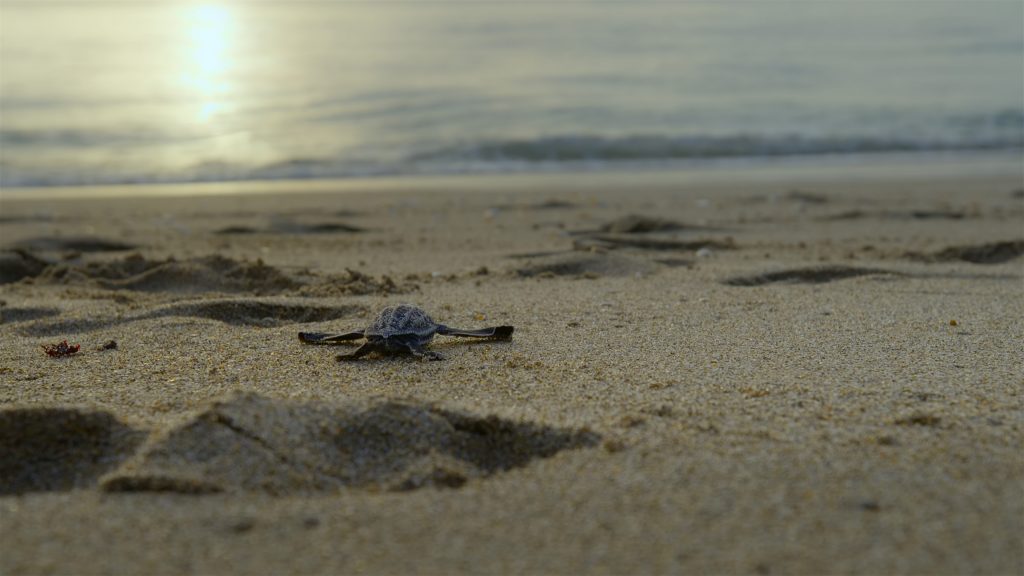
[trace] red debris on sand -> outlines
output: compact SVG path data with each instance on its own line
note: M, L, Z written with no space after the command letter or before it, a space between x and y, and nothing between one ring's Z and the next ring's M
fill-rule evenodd
M63 357L70 356L76 353L80 350L80 344L69 345L65 339L62 343L51 345L42 345L42 348L46 354L52 357Z

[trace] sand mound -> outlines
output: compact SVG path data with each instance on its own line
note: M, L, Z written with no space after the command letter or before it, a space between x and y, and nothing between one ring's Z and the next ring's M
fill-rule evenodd
M596 444L597 438L593 433L563 430L501 420L495 417L481 418L409 403L371 402L334 407L317 404L294 404L250 394L239 394L214 404L182 425L156 437L136 457L101 482L105 491L169 491L191 493L230 491L262 491L274 494L339 490L348 487L394 490L409 490L428 486L457 487L469 480L526 465L531 459L549 457L560 451Z
M123 251L138 249L137 246L123 242L94 237L83 236L79 237L38 237L18 242L12 247L25 250L40 251L102 252Z
M860 276L881 274L888 275L896 274L895 272L881 269L853 267L849 266L833 265L791 269L753 275L735 277L723 281L723 284L734 286L756 286L777 283L787 283L791 284L800 283L816 284Z
M68 284L85 283L116 290L122 289L149 292L177 292L181 293L228 292L275 293L297 287L299 284L274 267L268 266L259 260L255 262L238 261L216 255L180 261L174 259L162 260L150 260L137 253L121 259L105 262L90 262L84 265L71 265L63 264L51 266L38 275L37 282Z
M616 254L586 253L567 253L530 259L528 264L514 269L514 273L522 277L588 277L611 276L628 276L651 273L656 270L656 265L648 261Z
M103 474L114 468L130 455L145 435L127 426L108 413L54 408L0 410L0 494L15 494L38 491L62 491L94 485Z

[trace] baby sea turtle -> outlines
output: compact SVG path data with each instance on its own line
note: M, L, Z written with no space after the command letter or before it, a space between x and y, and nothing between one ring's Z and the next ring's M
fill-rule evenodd
M466 337L504 339L510 338L514 330L514 326L501 326L470 330L456 329L437 323L420 308L406 304L384 308L366 329L339 334L302 332L298 333L299 341L308 344L336 344L346 341L365 338L366 342L354 352L337 356L337 360L344 361L355 360L374 351L391 354L398 353L405 353L432 360L444 360L443 356L435 352L424 350L436 334Z

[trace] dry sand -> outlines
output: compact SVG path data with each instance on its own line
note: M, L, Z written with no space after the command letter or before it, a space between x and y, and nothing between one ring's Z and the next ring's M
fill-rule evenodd
M1024 199L1020 158L944 163L485 178L477 177L334 183L169 187L146 199L102 189L96 197L73 199L54 192L4 193L0 207L0 574L71 573L945 573L1024 574L1024 351ZM348 364L333 360L345 348L303 346L295 333L362 328L380 307L400 302L418 303L440 321L460 327L513 324L512 342L470 342L438 337L431 348L448 357L443 363L371 356ZM65 340L82 348L70 358L50 358L40 347Z

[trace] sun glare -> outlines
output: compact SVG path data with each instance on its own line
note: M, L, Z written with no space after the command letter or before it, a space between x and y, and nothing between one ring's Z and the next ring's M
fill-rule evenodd
M230 89L226 76L230 66L229 55L232 19L230 11L223 6L213 3L190 7L186 16L186 27L189 44L189 57L183 77L184 82L196 92L199 102L197 109L197 117L204 122L209 121L224 109L224 101Z

